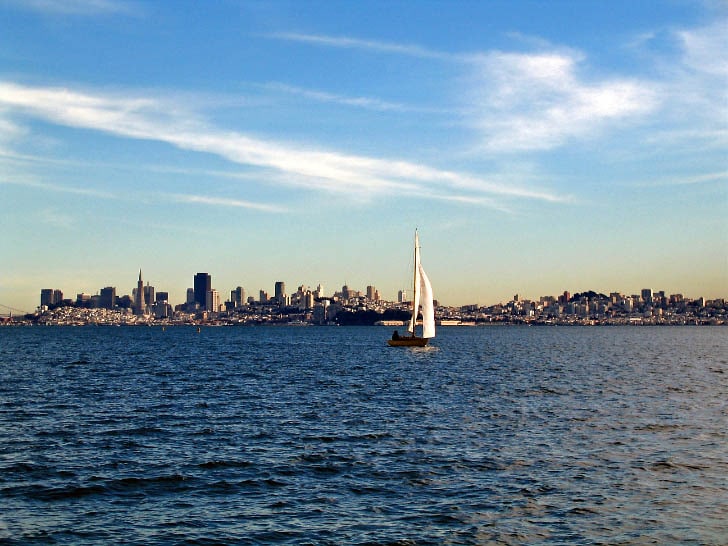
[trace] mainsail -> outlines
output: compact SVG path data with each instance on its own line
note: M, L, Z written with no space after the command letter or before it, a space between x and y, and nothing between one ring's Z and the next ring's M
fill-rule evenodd
M423 330L422 337L427 338L435 337L434 301L431 284L428 277L420 264L419 268L421 289L421 300L423 320Z
M435 328L433 296L431 283L420 262L420 250L418 233L416 231L415 236L414 267L414 281L413 286L414 290L412 314L408 328L409 333L414 334L416 322L419 312L420 305L422 305L423 323L423 338L430 338L435 336Z

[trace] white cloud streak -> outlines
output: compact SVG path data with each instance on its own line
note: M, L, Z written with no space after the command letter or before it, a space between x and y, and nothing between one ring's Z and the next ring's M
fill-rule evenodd
M318 35L290 32L280 32L266 35L270 38L324 46L349 49L355 49L380 53L388 53L426 59L430 59L450 61L462 61L467 59L468 55L458 55L430 49L414 44L401 44L371 40L365 40L351 37Z
M403 104L385 101L376 98L364 97L349 97L317 90L304 89L299 87L278 83L270 83L265 86L269 89L303 97L311 100L361 108L369 110L385 112L390 111L406 112L409 111L416 111L417 109Z
M181 203L199 204L216 206L221 207L226 207L250 209L266 212L286 212L286 209L277 206L257 203L253 202L234 199L196 195L174 194L161 194L165 197L174 202Z
M10 0L11 3L21 8L31 10L48 15L58 15L89 16L111 14L131 14L135 11L129 3L116 0Z
M719 182L728 182L728 171L717 172L678 177L657 179L639 183L632 185L643 187L654 187L677 186L695 185Z
M343 192L366 198L379 194L405 194L426 197L436 188L437 194L447 199L489 197L537 199L552 202L562 202L569 199L555 194L486 181L476 177L407 162L343 154L338 152L308 149L251 137L241 133L212 128L159 100L106 96L60 88L33 87L0 82L0 106L64 126L96 130L127 138L155 140L186 150L213 154L238 164L256 167L274 172L277 178L284 177L289 184L327 192Z
M158 192L154 195L156 200L174 203L198 204L226 208L240 208L272 213L284 213L288 211L284 208L279 206L224 197L214 197L199 195ZM10 179L0 178L0 185L13 185L76 195L98 199L102 199L122 201L132 201L133 198L113 193L87 188L47 183L25 177ZM68 228L68 221L63 224Z

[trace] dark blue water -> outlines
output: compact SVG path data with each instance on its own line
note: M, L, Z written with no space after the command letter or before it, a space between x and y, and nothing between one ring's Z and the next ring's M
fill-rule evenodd
M199 335L195 328L0 328L0 544L29 544L728 544L728 330L721 328L579 328L545 327L442 328L430 349L387 348L389 330L380 328L203 328Z

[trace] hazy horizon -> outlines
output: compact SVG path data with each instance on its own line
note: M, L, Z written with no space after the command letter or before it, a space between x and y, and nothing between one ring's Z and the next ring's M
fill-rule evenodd
M146 280L181 304L196 272L207 272L224 299L238 285L254 296L282 279L290 292L301 284L333 291L346 284L359 291L373 284L386 300L409 288L412 236L419 227L423 261L438 300L445 305L495 304L518 294L527 299L589 290L635 294L644 288L711 299L728 297L728 5L716 1L645 4L630 2L378 2L162 2L77 0L70 2L6 0L0 3L0 253L0 305L31 311L39 304L41 288L59 288L67 298L115 285L119 294L132 294L140 267Z

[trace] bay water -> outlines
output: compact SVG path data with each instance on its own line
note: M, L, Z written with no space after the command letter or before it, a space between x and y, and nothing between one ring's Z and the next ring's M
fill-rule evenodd
M728 329L719 327L442 327L428 348L388 348L389 329L378 327L178 327L87 327L0 327L0 544L728 544Z

